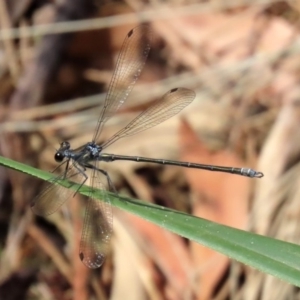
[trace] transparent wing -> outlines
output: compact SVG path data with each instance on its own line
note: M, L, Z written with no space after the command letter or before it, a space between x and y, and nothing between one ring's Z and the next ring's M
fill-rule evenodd
M162 98L158 100L151 106L139 115L134 119L126 126L118 132L108 140L102 145L103 149L107 147L119 139L127 136L135 134L155 126L161 123L180 112L184 108L188 105L193 101L195 97L195 93L191 90L183 88L175 88L166 93Z
M31 203L31 207L34 213L41 216L46 216L52 214L57 211L66 200L70 198L75 194L74 190L61 186L58 182L64 179L69 179L71 185L72 182L82 184L85 182L85 178L80 171L79 167L74 165L74 163L70 163L67 170L65 170L59 175L50 181L45 183L44 187L40 193L35 197Z
M99 180L97 171L93 168L91 178L91 186L93 191L96 188L100 189L101 193L101 200L95 199L93 193L91 193L87 201L84 220L79 253L80 258L85 265L90 268L99 268L103 263L109 248L110 238L111 240L113 218L111 204L103 185Z
M97 141L102 130L104 123L124 104L140 75L150 50L151 36L151 31L149 26L145 25L140 25L129 32L124 40L110 84L108 90L104 105L100 115L98 121L93 138L93 142Z

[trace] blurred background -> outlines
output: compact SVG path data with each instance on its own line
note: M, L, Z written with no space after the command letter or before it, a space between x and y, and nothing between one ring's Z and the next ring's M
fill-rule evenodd
M220 223L299 244L300 196L299 184L300 132L300 59L300 1L243 0L177 1L25 0L0 0L0 149L1 155L50 172L57 166L53 156L61 141L68 140L74 148L90 141L121 46L128 31L142 23L148 23L153 31L152 49L139 81L126 104L106 125L99 143L104 141L125 125L136 115L172 88L183 87L194 90L198 96L181 114L139 135L120 140L106 152L238 167L251 167L266 174L263 179L250 179L235 175L131 162L102 163L101 167L109 173L119 193L173 208ZM84 206L78 194L56 213L46 218L36 217L30 209L30 202L40 189L42 183L29 176L8 169L0 168L0 299L238 299L300 299L298 288L261 273L122 211L114 208L114 233L110 251L103 266L96 270L88 270L79 259L78 252Z

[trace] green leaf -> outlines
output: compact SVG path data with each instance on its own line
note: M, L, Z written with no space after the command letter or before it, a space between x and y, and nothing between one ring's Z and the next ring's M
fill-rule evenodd
M300 287L300 246L236 229L232 228L209 221L156 205L110 193L108 194L113 205L139 216L144 219L149 221L191 240L213 249L247 265L287 281L290 283ZM53 174L39 170L23 164L1 157L0 158L0 165L46 180L53 178ZM90 187L85 186L80 189L80 193L87 195ZM100 199L101 194L95 191L95 197ZM68 181L62 181L63 186L68 186ZM77 186L73 184L71 188L76 190Z

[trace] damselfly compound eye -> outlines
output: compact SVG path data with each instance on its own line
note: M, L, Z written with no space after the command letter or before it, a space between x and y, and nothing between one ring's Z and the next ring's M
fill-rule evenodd
M56 162L62 162L64 158L64 155L58 152L58 153L55 154L54 158Z

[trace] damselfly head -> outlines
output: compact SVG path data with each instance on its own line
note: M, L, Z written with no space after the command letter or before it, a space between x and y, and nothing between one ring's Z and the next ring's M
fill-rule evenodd
M60 148L57 151L54 156L55 161L58 162L62 162L65 157L65 151L70 149L70 143L65 141L60 144Z

